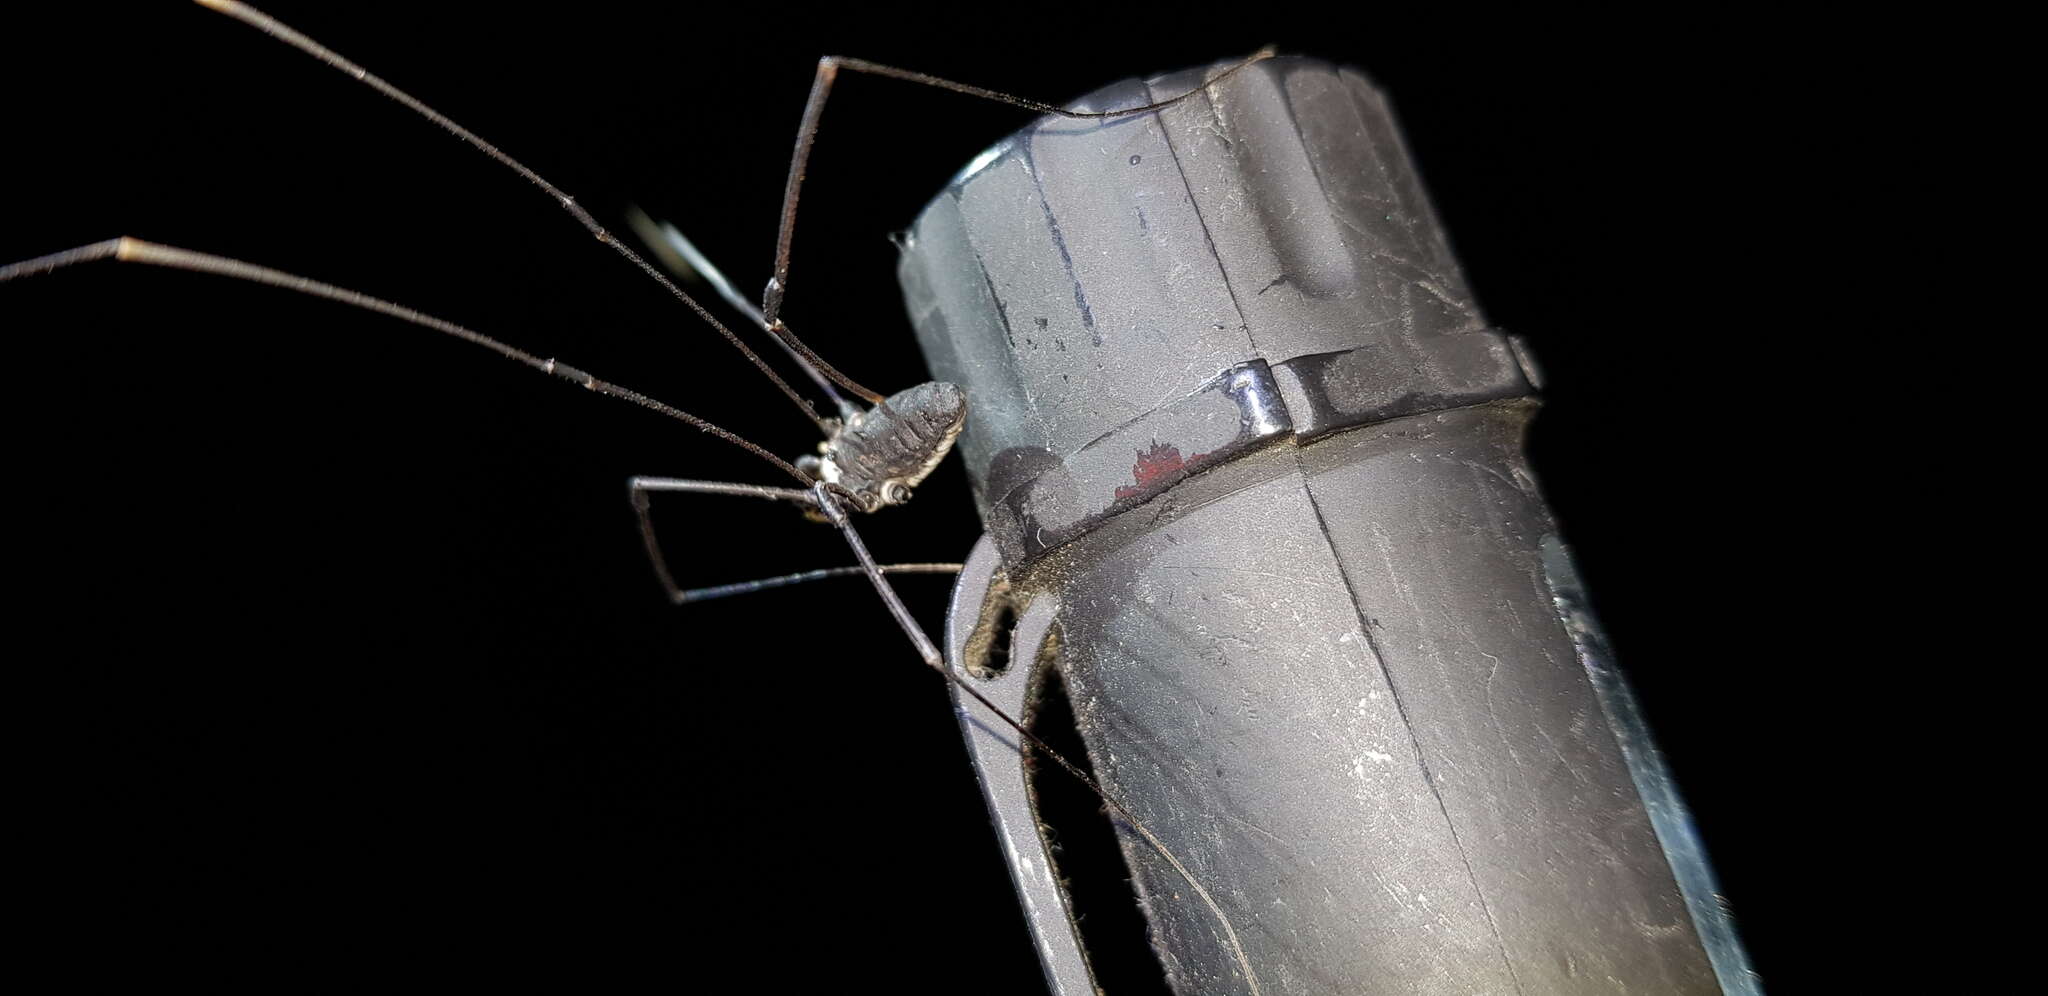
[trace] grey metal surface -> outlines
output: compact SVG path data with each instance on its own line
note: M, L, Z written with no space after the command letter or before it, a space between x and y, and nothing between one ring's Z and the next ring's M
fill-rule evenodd
M1383 99L1358 75L1308 59L1264 62L1159 113L1093 122L1044 119L977 160L917 221L899 272L935 376L967 388L971 412L960 446L1003 568L1001 589L1056 641L1057 656L1012 667L1059 666L1091 761L1105 786L1166 842L1217 897L1243 940L1263 993L1712 993L1720 987L1608 709L1554 600L1542 553L1557 534L1520 449L1534 407L1527 356L1480 316L1412 170ZM1216 925L1154 853L1123 841L1167 977L1180 993L1252 992L1218 941ZM1045 860L1015 829L1035 826L1017 769L967 723L1012 862ZM1091 109L1141 104L1195 85L1221 67L1110 87L1078 103ZM973 625L986 609L963 583L952 625ZM1033 913L1042 948L1058 945L1058 921Z
M1060 460L1041 448L1015 447L998 453L988 472L989 490L998 495L984 517L1006 561L1023 563L1088 531L1120 512L1151 500L1190 475L1221 464L1295 431L1272 372L1263 360L1253 360L1223 371L1198 390L1106 432ZM1095 484L1128 479L1106 491Z
M1197 391L1224 370L1256 358L1269 363L1287 408L1309 436L1396 415L1523 394L1528 386L1505 335L1484 326L1423 196L1382 99L1359 77L1310 60L1275 58L1159 113L1100 121L1043 120L980 158L924 211L908 235L899 273L918 336L937 379L972 387L970 429L959 445L984 513L1023 483L994 471L1020 462L1042 467L1063 461L1100 438ZM1117 84L1075 103L1079 109L1104 109L1159 100L1199 83L1200 74L1181 72L1154 82ZM1109 476L1069 474L1076 501L1086 506L1136 482L1128 464Z

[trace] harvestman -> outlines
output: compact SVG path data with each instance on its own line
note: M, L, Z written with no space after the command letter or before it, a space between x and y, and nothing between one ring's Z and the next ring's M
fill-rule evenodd
M1158 838L1089 775L953 674L885 577L887 573L940 573L958 570L955 564L877 564L851 523L847 510L870 512L905 503L950 450L967 417L967 397L952 383L926 382L885 397L851 380L807 347L779 316L788 286L796 212L806 166L832 85L841 70L902 80L1067 118L1102 119L1155 111L1181 101L1199 90L1140 106L1109 111L1080 112L907 70L845 57L821 58L804 111L783 197L774 267L758 310L733 290L730 283L675 230L638 217L641 235L681 259L674 267L694 271L771 336L835 404L836 414L823 416L734 333L647 260L610 233L570 196L518 161L431 107L270 16L236 0L195 0L202 5L250 25L356 79L446 130L544 191L591 234L655 281L712 327L808 416L826 437L815 454L787 462L752 442L695 415L551 358L543 358L452 322L370 295L249 262L125 237L111 239L0 267L0 283L90 262L114 260L214 274L288 289L383 314L472 343L542 372L674 418L755 455L797 481L795 488L657 477L633 477L628 485L652 567L672 602L679 604L836 576L865 574L923 662L1003 720L1027 744L1086 785L1190 885L1216 920L1252 993L1261 988L1229 920L1204 886ZM649 496L657 491L761 498L790 502L839 529L858 565L700 588L683 588L675 581L659 548L649 509ZM1269 47L1210 80L1211 84L1273 54ZM834 384L872 407L864 408L840 395Z

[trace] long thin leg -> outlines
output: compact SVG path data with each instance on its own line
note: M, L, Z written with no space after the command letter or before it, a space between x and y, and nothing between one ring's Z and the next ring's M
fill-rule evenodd
M936 647L919 627L852 526L831 485L820 481L809 491L815 504L842 534L896 622L916 648L923 662L997 716L1019 735L1020 741L1054 762L1087 787L1190 885L1220 924L1228 944L1253 996L1260 996L1262 989L1234 928L1213 896L1161 839L1088 774L948 669Z
M865 566L845 566L819 569L760 579L684 590L670 597L678 604L703 601L825 579L866 575ZM880 565L879 569L885 574L958 574L964 565L957 563L904 563Z
M340 71L420 115L539 187L593 236L622 256L706 321L824 431L830 431L810 403L781 378L764 360L693 298L599 224L574 198L510 155L403 90L254 7L236 0L195 0L203 6L236 19Z
M674 418L756 455L808 486L813 478L760 446L706 420L638 392L604 380L550 358L542 358L455 323L368 294L232 258L122 237L0 266L0 283L98 261L132 262L223 276L298 292L393 317L486 348L506 358L600 394L624 400Z
M629 490L635 494L660 491L700 493L789 501L810 508L815 502L809 489L784 488L740 483L707 481L659 477L637 476L629 479Z
M746 315L764 330L771 331L771 337L832 401L842 419L851 419L860 414L861 409L845 399L830 380L779 336L773 336L766 318L757 305L739 293L727 277L673 224L653 219L636 207L631 207L628 214L629 223L644 242L654 249L657 257L673 272L686 277L693 275L704 280L729 306Z
M655 492L679 492L760 498L793 502L815 513L817 502L810 491L747 484L654 477L629 478L629 492L650 564L672 603L679 605L818 580L866 573L866 566L826 568L775 577L696 588L683 588L675 581L659 543L651 515L649 495ZM883 573L958 573L961 565L946 563L913 563L881 566Z
M628 481L629 494L640 528L646 553L657 578L673 604L681 604L693 600L693 591L677 584L667 565L667 560L660 547L652 519L648 495L655 491L675 491L753 497L794 502L808 507L815 504L808 491L743 484L635 476Z

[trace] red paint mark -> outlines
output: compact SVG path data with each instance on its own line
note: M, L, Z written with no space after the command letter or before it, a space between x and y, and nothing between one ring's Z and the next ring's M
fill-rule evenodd
M1169 481L1208 455L1199 453L1185 461L1176 447L1160 443L1155 440L1148 450L1136 452L1137 461L1133 468L1134 484L1118 486L1114 497L1119 501L1143 495L1156 484Z

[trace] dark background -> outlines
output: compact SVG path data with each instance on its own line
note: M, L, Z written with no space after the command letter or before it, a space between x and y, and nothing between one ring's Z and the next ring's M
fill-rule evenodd
M679 424L569 388L421 330L316 301L212 278L107 265L0 287L0 318L15 358L14 489L37 509L15 522L18 577L37 590L16 621L14 706L34 728L28 808L51 841L29 859L62 882L49 916L145 963L186 959L232 974L282 953L316 974L422 967L485 978L563 955L595 971L646 964L680 984L733 968L778 991L865 977L974 992L1037 992L1042 984L943 691L858 582L823 584L686 609L668 608L643 560L622 485L634 472L778 483L772 470ZM1489 22L1457 13L1340 32L1307 11L1101 21L1094 12L916 10L817 17L780 7L665 13L587 2L526 19L486 6L361 4L276 12L525 159L618 229L628 202L680 224L747 289L765 280L790 142L818 54L847 53L1056 101L1124 77L1246 53L1263 43L1361 66L1389 89L1447 229L1492 320L1531 339L1552 380L1534 458L1768 983L1781 988L1809 972L1800 925L1822 909L1839 810L1823 788L1841 747L1811 727L1855 694L1829 593L1852 570L1832 552L1850 530L1842 441L1783 431L1850 335L1827 315L1847 194L1831 172L1861 133L1854 73L1756 23ZM343 76L199 7L166 4L14 29L4 44L12 107L0 256L11 260L124 233L265 263L386 296L641 389L794 456L811 446L809 427L693 320L519 180ZM788 314L813 345L860 380L894 390L924 377L894 287L895 232L967 158L1027 120L1022 112L855 76L831 103L804 200ZM680 574L707 583L844 562L843 545L782 508L676 498L657 510ZM884 560L959 559L979 532L959 468L950 462L910 505L860 523ZM899 586L937 632L946 582L912 578Z

